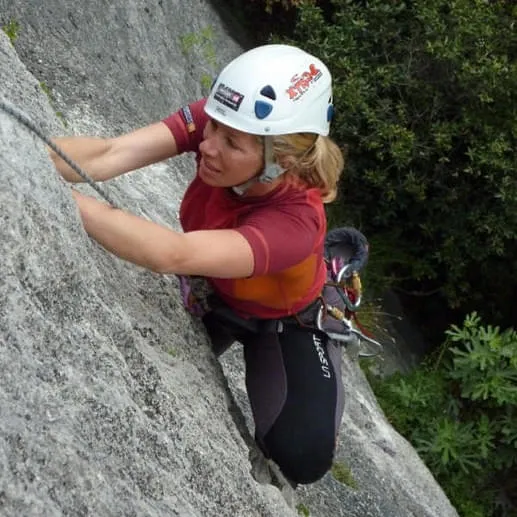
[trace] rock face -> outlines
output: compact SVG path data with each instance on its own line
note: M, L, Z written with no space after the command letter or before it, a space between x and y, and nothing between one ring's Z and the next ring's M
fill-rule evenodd
M251 475L248 454L250 441L249 410L242 386L242 364L238 345L223 357L224 372L211 353L200 323L186 315L179 300L176 278L156 275L114 258L88 239L67 186L52 167L44 144L11 117L0 111L0 254L0 515L8 517L57 516L235 516L280 517L298 514L274 486L258 484ZM49 134L115 134L161 119L179 106L202 95L206 78L240 51L208 2L170 0L60 1L0 0L0 24L18 23L15 45L0 31L0 97L17 105ZM357 489L340 484L329 474L319 483L296 490L296 501L309 509L311 516L446 517L458 515L412 449L387 423L355 362L343 355L347 403L336 459L350 465ZM193 173L193 160L188 155L104 184L120 206L175 228L180 197Z

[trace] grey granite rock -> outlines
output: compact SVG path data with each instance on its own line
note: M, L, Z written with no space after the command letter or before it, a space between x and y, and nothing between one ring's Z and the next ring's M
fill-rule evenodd
M180 305L175 278L158 276L112 258L89 240L82 227L68 187L53 169L44 145L6 114L0 112L0 257L0 452L0 513L1 517L84 516L263 516L294 515L277 488L257 484L250 474L248 444L233 420L226 383L198 323L190 319ZM0 34L0 95L14 101L34 120L44 120L50 129L60 125L44 93L19 60L4 34ZM175 220L175 211L162 199L164 217ZM124 198L120 187L121 202L133 205L133 191ZM169 178L170 192L180 187Z
M211 353L200 323L187 316L180 303L175 277L156 275L110 256L86 236L68 188L53 168L43 144L10 117L0 111L0 248L2 269L0 279L0 516L233 516L282 517L297 514L274 486L258 484L250 474L248 455L252 426L243 383L242 361L238 345L222 357L223 370ZM0 25L16 19L20 26L14 48L0 32L0 96L19 106L49 134L115 134L158 120L185 102L201 96L207 77L240 51L207 1L127 0L77 2L70 0L0 0ZM339 484L330 474L317 484L297 489L295 496L314 516L381 517L452 517L458 515L410 446L388 425L355 361L343 356L347 399L337 456L351 467L357 489ZM185 156L103 184L120 206L176 229L180 198L194 171L192 157ZM49 98L41 84L50 88Z

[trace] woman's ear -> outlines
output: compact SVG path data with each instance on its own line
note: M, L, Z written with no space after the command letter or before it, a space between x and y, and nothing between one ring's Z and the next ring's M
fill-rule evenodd
M293 156L289 155L285 155L277 158L277 163L286 171L291 169L297 165L297 161L296 160Z

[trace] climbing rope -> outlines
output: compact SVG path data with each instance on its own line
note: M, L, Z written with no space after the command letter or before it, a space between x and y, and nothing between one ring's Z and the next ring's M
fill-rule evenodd
M22 111L12 104L0 98L0 109L15 119L37 136L61 158L87 183L107 201L111 205L115 208L117 208L117 206L110 197L87 173L44 134L42 130L35 125Z

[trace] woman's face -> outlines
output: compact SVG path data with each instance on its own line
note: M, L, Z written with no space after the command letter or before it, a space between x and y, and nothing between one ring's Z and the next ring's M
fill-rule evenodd
M263 149L256 136L233 129L210 118L205 128L202 142L199 147L201 158L199 169L199 177L208 185L218 187L230 187L242 184L260 173L263 167Z

